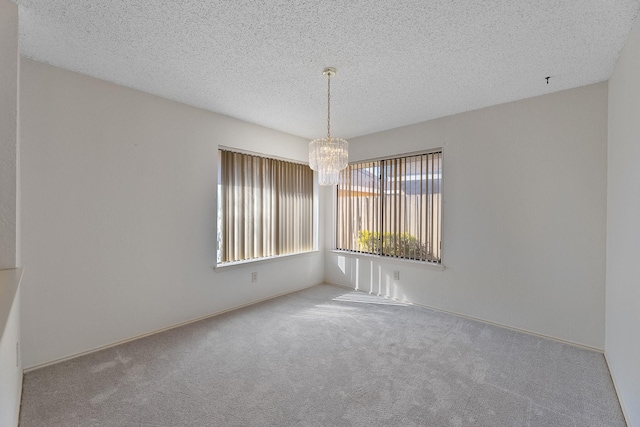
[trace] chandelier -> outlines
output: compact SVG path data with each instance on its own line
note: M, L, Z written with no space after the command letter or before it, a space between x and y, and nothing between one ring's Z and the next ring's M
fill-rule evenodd
M328 83L327 98L327 137L315 139L309 143L309 165L311 169L318 172L319 176L319 184L325 186L337 185L339 178L339 172L347 166L348 162L348 141L340 138L332 138L330 134L330 83L331 79L336 73L336 68L328 67L323 70L323 75L327 76Z

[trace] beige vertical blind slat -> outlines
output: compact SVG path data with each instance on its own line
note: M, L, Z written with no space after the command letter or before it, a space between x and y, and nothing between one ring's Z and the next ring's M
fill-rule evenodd
M308 251L313 249L313 171L306 165L223 150L220 150L220 186L219 203L221 203L222 221L220 252L219 258L221 263L238 261Z
M349 165L341 174L337 191L336 226L336 249L376 254L393 257L440 263L441 219L441 202L442 152L432 152L371 162L364 162Z

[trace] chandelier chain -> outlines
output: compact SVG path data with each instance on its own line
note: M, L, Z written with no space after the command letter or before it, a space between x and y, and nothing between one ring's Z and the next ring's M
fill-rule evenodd
M327 107L328 112L327 115L327 138L329 143L330 141L330 89L331 73L327 73L328 81L328 85L327 100L328 98Z

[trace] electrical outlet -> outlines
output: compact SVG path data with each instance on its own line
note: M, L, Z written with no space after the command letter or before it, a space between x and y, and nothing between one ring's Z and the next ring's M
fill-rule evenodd
M400 274L399 270L394 270L394 280L400 280Z
M258 276L257 272L252 272L251 277L251 279L252 283L257 282L258 278Z

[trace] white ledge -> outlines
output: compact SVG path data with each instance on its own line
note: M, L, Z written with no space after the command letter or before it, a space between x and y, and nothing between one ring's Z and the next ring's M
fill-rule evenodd
M427 262L405 259L401 258L389 257L372 254L339 250L332 249L334 250L329 250L330 253L356 258L360 258L383 263L404 264L412 267L428 269L439 271L441 271L445 269L444 265Z
M215 271L220 271L244 266L260 264L288 260L292 258L302 257L307 256L320 254L320 250L313 250L311 251L281 255L269 257L257 258L246 260L217 264L213 267Z

